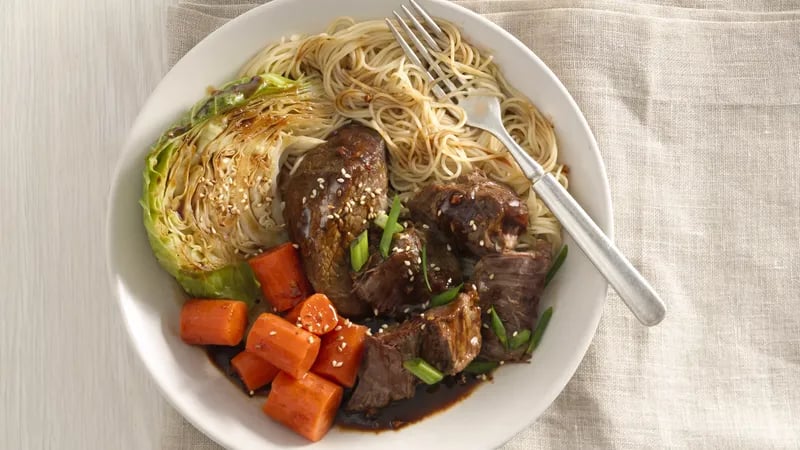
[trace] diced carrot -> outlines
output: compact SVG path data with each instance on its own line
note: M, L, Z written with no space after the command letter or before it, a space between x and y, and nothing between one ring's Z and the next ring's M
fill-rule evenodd
M368 329L366 326L354 324L347 319L341 318L338 325L330 332L323 336L319 354L311 370L315 373L321 375L346 387L352 387L355 383L356 378L363 355L365 341Z
M278 373L279 369L256 354L245 350L235 356L231 361L231 365L246 386L250 391L254 391L264 386L272 381Z
M289 310L311 294L313 290L303 270L297 250L289 242L273 248L262 254L249 260L248 262L261 286L262 291L267 301L279 312Z
M319 337L295 325L276 315L268 313L262 313L253 325L247 338L246 350L254 353L271 364L297 378L309 371L318 354L321 341Z
M247 325L247 306L243 301L230 300L192 299L183 304L180 316L180 336L185 343L196 345L218 345L235 346L241 342Z
M314 294L303 301L290 310L285 317L286 320L292 323L298 324L308 331L318 335L324 334L334 329L338 322L338 315L335 308L326 295L322 294Z
M342 399L343 391L342 387L312 373L306 374L303 378L295 379L282 371L274 380L268 397L262 409L270 417L288 427L300 435L314 442L319 441L330 429L334 421L337 411Z

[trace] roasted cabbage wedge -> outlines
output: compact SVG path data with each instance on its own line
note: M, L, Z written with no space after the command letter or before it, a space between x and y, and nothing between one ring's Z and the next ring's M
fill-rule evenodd
M286 240L282 215L282 206L277 186L278 175L287 158L296 159L309 149L322 142L321 138L336 127L333 104L318 93L321 89L311 80L293 80L265 73L233 81L212 92L196 104L158 139L147 155L141 204L144 210L144 222L151 246L158 261L181 285L187 293L195 297L239 299L250 302L259 295L259 288L245 259Z

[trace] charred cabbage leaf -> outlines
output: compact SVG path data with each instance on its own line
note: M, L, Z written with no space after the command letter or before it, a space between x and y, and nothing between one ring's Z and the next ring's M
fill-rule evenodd
M322 142L321 138L336 127L333 104L317 93L319 88L307 80L293 80L271 74L262 74L231 82L202 99L162 135L147 155L141 204L144 210L144 222L151 246L158 261L182 286L190 295L200 297L224 297L250 301L258 295L258 287L245 259L286 240L277 185L278 172L288 158L295 158Z

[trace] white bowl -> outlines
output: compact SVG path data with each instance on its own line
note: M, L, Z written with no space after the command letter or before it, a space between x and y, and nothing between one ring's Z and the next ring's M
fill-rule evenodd
M286 35L321 32L335 17L350 16L359 19L384 18L400 5L400 0L274 0L231 21L198 44L165 76L142 109L133 126L117 166L110 198L107 229L108 269L112 287L118 298L129 334L141 359L169 402L195 426L224 447L266 449L310 445L304 439L267 418L259 409L263 400L247 398L212 365L202 349L184 344L178 336L178 318L183 295L177 284L160 268L148 245L139 204L144 156L160 133L211 86L233 79L239 67L266 44ZM581 361L596 330L605 300L606 283L574 245L558 277L546 292L543 306L554 306L554 313L549 327L530 364L504 366L496 372L494 383L485 383L463 401L446 410L400 430L378 433L345 431L335 428L314 447L330 449L373 448L496 448L539 417L566 385ZM577 105L551 71L526 47L507 32L478 15L452 3L437 0L423 2L432 14L457 24L469 42L492 53L509 81L529 98L554 122L560 145L561 160L570 166L570 191L605 232L612 233L610 196L605 171L594 139Z

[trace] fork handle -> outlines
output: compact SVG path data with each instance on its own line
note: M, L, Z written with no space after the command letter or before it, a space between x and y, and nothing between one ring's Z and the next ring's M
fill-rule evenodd
M607 280L641 323L647 326L653 326L662 321L666 313L665 304L644 277L639 273L560 183L549 172L533 179L533 189L548 207L564 228L572 237L584 253Z

